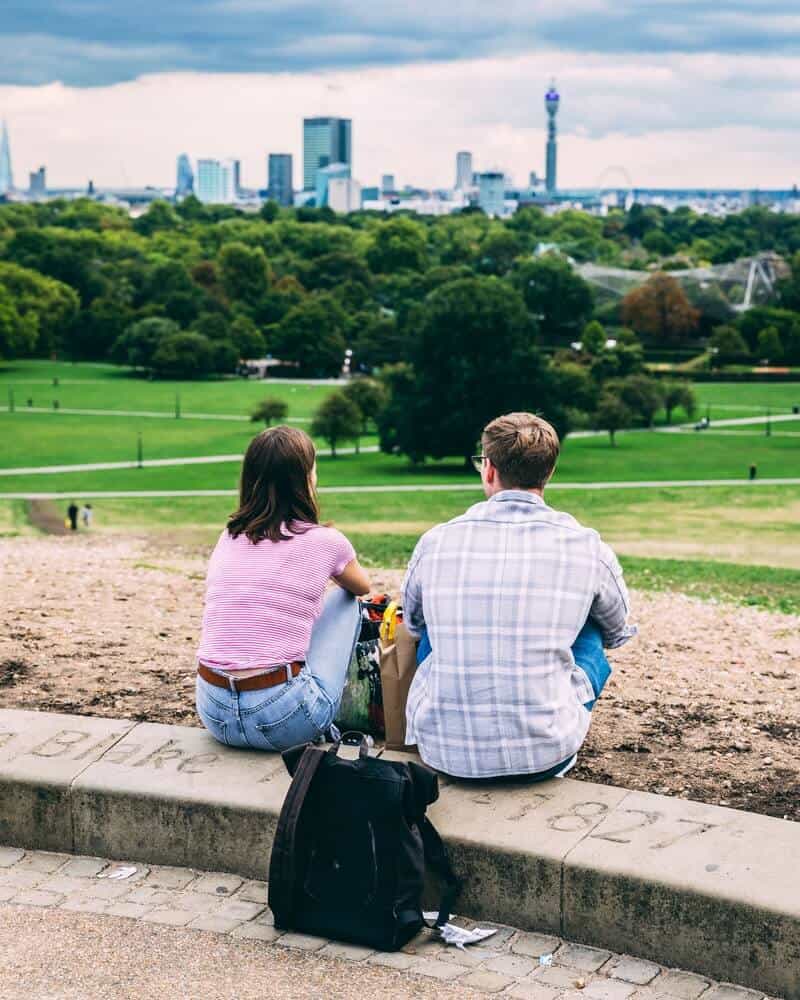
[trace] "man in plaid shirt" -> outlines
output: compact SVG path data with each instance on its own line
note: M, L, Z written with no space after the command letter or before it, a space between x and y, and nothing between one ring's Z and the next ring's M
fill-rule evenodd
M526 775L539 779L563 775L572 767L589 728L592 708L611 672L603 648L618 648L637 632L628 623L628 595L617 558L595 531L547 505L542 497L559 455L559 440L551 424L530 413L512 413L493 420L482 433L482 453L473 460L481 475L486 500L422 535L409 564L403 585L404 619L409 631L420 639L417 672L407 702L407 743L417 743L421 757L428 765L456 777L475 778Z

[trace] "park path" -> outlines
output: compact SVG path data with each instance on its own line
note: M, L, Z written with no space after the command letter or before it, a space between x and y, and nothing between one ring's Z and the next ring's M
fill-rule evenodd
M189 412L180 411L180 416L176 417L175 412L166 410L133 410L59 407L31 407L15 404L13 412L17 414L37 414L97 416L108 417L136 417L152 419L180 419L213 421L252 422L250 416L241 414ZM295 423L311 423L311 417L289 417L286 422ZM9 405L0 406L0 412L9 412Z
M746 489L755 489L761 486L800 486L800 477L783 478L741 479L642 481L587 482L553 483L548 486L548 492L564 490L608 490L719 487L736 487ZM236 489L197 489L193 490L81 490L69 492L0 492L0 500L59 500L70 499L79 494L80 498L133 499L228 497L237 495ZM482 488L477 478L474 483L399 485L350 485L319 487L318 492L322 494L333 494L374 493L379 494L449 492L478 492Z
M15 467L0 469L0 476L33 475L78 472L120 470L124 469L215 464L242 461L243 452L232 454L156 459L144 459L140 462L134 461L87 463L64 465L54 465L30 467ZM376 453L380 450L377 445L361 446L358 452L354 447L338 448L336 455L349 455L363 453ZM332 454L330 450L318 450L317 455L328 456Z

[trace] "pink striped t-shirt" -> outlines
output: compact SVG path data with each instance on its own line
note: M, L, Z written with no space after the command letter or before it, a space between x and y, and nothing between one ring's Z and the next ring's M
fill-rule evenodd
M234 539L224 529L211 556L206 581L206 595L198 660L206 665L227 670L241 670L272 666L306 658L313 625L321 611L323 594L330 577L339 575L355 556L353 546L341 532L330 527L311 525L304 533L292 535L290 539L274 542L267 539L254 544L243 534Z

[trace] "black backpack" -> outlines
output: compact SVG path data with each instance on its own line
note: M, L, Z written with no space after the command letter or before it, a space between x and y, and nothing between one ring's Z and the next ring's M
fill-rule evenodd
M440 876L445 887L436 924L445 924L461 885L451 869L442 840L425 815L426 807L438 798L438 775L416 762L396 762L370 757L366 739L362 737L358 760L338 758L339 741L326 750L310 745L290 749L282 754L292 781L279 817L269 867L269 902L277 928L330 937L390 952L401 948L425 925L422 904L426 860Z

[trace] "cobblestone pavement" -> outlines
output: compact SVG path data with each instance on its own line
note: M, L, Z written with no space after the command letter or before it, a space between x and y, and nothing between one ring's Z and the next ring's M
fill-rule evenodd
M481 927L497 927L497 934L478 945L462 950L445 946L427 929L399 953L384 953L301 934L277 932L266 904L267 883L231 875L0 847L0 904L51 909L168 927L204 931L233 940L261 941L266 949L284 949L318 959L389 969L407 979L408 995L415 995L414 983L425 996L425 981L463 991L464 995L489 994L532 1000L764 1000L765 994L647 961L565 941L555 936L531 933L480 921ZM127 878L108 877L125 868L136 868ZM455 922L469 927L471 921L454 917ZM26 991L23 983L19 983L19 995ZM12 985L4 975L3 988Z

